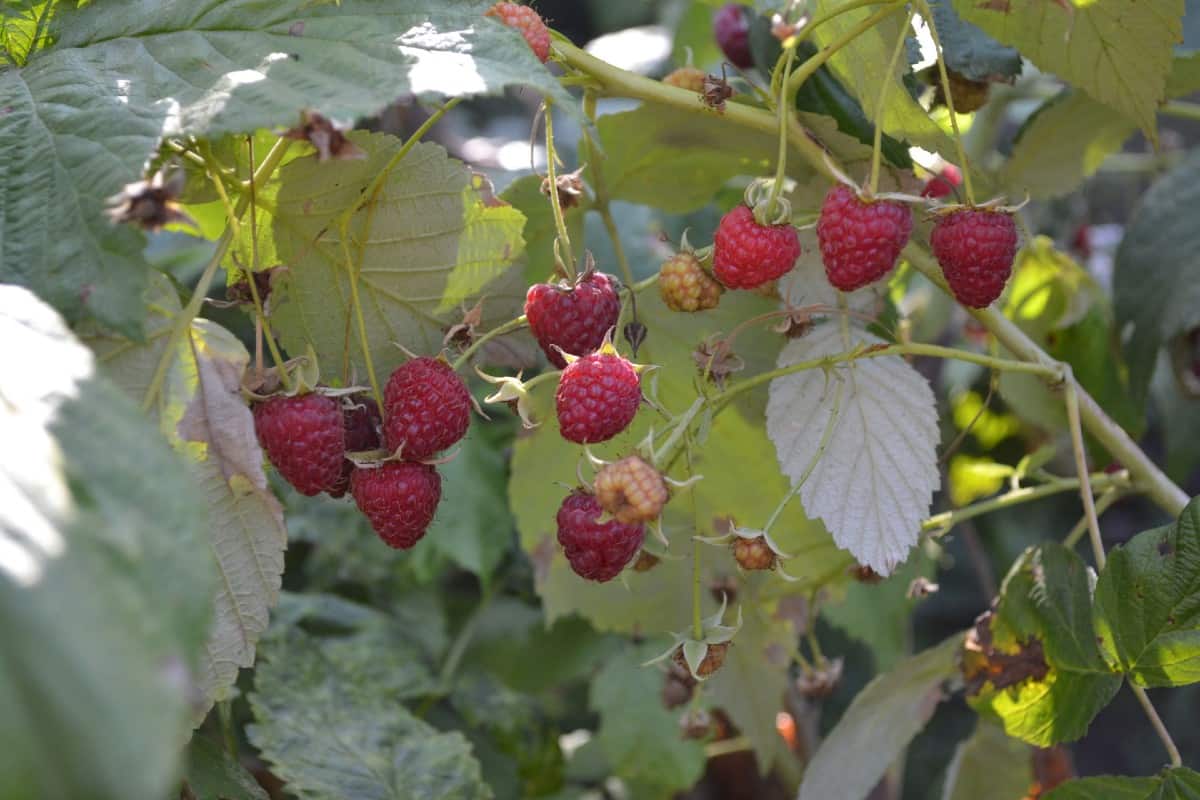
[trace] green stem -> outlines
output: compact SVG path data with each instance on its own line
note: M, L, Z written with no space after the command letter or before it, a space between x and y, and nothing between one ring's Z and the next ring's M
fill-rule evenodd
M1017 488L995 497L958 509L937 514L922 522L921 530L926 532L939 531L939 535L943 535L956 525L966 521L992 512L1038 500L1051 496L1081 489L1081 483L1078 478L1064 478L1045 484ZM1128 479L1119 474L1113 475L1099 473L1091 477L1093 487L1098 490L1110 489L1115 490L1129 487Z
M526 317L522 315L491 330L474 341L453 363L453 369L457 371L463 367L474 353L478 351L483 345L495 338L509 333L519 329L527 323Z
M841 36L806 60L799 68L788 77L787 84L789 94L794 94L804 82L842 48L893 14L901 10L903 3L894 1L861 20L852 28L848 30Z
M970 164L965 150L954 107L944 55L932 13L927 0L915 0L928 27L935 46L940 80L953 133L955 146L959 157L964 191L969 205L975 205L975 197L973 189Z
M1159 107L1159 111L1162 113L1186 119L1200 121L1200 104L1177 101L1168 101Z
M142 411L149 411L155 403L168 370L174 358L176 348L200 310L211 286L212 281L233 239L234 226L227 224L226 229L218 241L213 254L205 267L188 303L177 316L142 401ZM261 185L278 167L291 144L291 140L281 138L277 140L253 176L254 183ZM250 194L240 197L234 215L239 218L243 215L250 202Z
M1129 685L1156 733L1160 739L1168 753L1172 767L1178 768L1183 766L1181 754L1171 736L1163 721L1143 688L1134 684L1130 680Z
M905 47L907 36L913 17L913 12L909 11L899 33L887 70L882 81L878 101L873 119L874 127L873 149L869 188L869 194L873 196L877 191L881 164L883 119L886 101L890 90L895 81L893 79L900 54Z
M870 6L889 4L895 0L849 0L849 1L826 11L812 19L797 36L797 41L803 41L816 28L828 21L847 12Z
M228 755L236 761L238 757L238 745L233 716L231 700L222 700L217 703L218 714L224 745Z
M775 222L776 205L786 178L786 165L787 161L789 121L791 117L791 98L794 94L789 89L786 76L790 75L796 52L794 45L788 48L784 57L783 76L780 85L776 111L778 116L778 145L776 170L767 205L766 218L772 222Z
M758 374L740 382L713 399L717 408L722 407L734 397L780 377L807 370L832 367L838 364L864 359L892 356L924 356L958 360L977 364L998 370L1038 375L1053 381L1061 380L1062 372L1061 367L1000 358L942 346L917 343L909 343L871 348L863 348L813 359Z
M253 136L248 136L247 140L249 157L251 167L250 192L251 201L249 209L250 214L251 256L251 270L246 276L255 309L256 316L260 324L282 385L285 391L292 392L292 380L286 369L281 353L275 340L263 302L259 294L255 277L260 265L257 238L257 184L253 178L254 153Z
M678 420L670 436L660 449L654 453L653 460L656 467L662 469L672 461L690 425L705 403L705 398L699 396Z
M1120 488L1114 486L1103 493L1096 501L1096 516L1100 517L1112 505L1124 496ZM1063 540L1063 546L1069 549L1073 549L1084 535L1088 533L1089 522L1085 514ZM1096 488L1097 484L1093 475L1093 488Z
M547 96L544 101L544 115L547 170L549 185L549 195L558 238L558 248L563 251L559 253L561 263L569 280L574 281L576 274L573 251L560 202L557 187L557 158L554 144L553 125L553 108L551 99Z

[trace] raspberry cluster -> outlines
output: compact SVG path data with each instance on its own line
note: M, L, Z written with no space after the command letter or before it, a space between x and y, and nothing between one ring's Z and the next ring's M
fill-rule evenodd
M470 421L471 398L463 382L446 362L430 358L414 358L392 372L385 390L383 414L371 398L350 397L340 401L319 392L269 398L253 407L257 437L272 465L301 493L311 496L324 492L339 498L348 490L381 539L392 548L408 549L425 534L441 498L441 477L434 466L423 461L455 444L465 435ZM401 460L386 460L375 466L358 466L346 455L378 449L381 445Z

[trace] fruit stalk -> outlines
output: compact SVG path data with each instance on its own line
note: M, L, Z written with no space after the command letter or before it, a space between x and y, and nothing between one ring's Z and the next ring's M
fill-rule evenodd
M585 157L589 168L594 196L592 207L600 216L612 243L622 278L628 287L634 284L634 276L626 254L611 210L607 187L601 166L603 155L596 146L589 126L583 126L583 138ZM588 90L584 93L583 106L584 112L589 121L594 125L596 117L596 99L594 91Z
M492 329L478 338L453 362L452 366L455 371L461 369L476 352L485 344L493 339L519 329L527 324L527 317L523 314Z
M887 98L894 81L893 77L896 71L899 56L905 46L908 31L914 16L914 12L910 11L901 27L887 70L882 81L878 100L873 117L874 129L873 149L869 187L869 194L873 196L877 191L881 162L882 146L883 117Z
M866 17L836 40L820 50L808 59L794 72L787 78L787 86L789 93L794 94L806 80L840 50L856 38L874 27L888 17L901 10L904 4L903 0L893 0L884 7Z
M550 189L549 193L558 239L557 248L561 263L569 280L574 281L576 274L573 252L561 205L557 188L556 162L557 158L554 146L553 129L553 106L550 97L545 97L544 104L545 141L547 164L547 172Z

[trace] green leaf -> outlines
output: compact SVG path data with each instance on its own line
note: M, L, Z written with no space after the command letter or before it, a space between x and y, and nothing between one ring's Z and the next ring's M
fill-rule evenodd
M449 501L441 505L425 536L412 551L412 558L418 562L443 557L478 576L485 585L507 551L515 547L515 527L507 507L507 460L503 451L511 442L511 438L498 434L499 425L488 425L476 420L454 459L439 468Z
M661 648L657 642L617 652L601 669L591 684L590 707L602 716L597 738L620 777L653 784L663 791L681 790L692 786L703 773L705 758L702 743L681 738L676 713L664 709L660 697L663 675L659 668L641 666L646 660L654 657Z
M986 711L999 718L1008 734L1040 747L1080 738L1086 731L1092 719L1109 702L1122 683L1121 675L1114 673L1101 657L1093 625L1088 569L1076 554L1055 543L1027 550L1014 565L1002 587L1000 602L989 627L996 651L1010 653L1041 646L1047 668L1044 678L1029 676L1007 688L997 689L989 682L972 703L979 711Z
M177 347L152 411L162 436L191 462L193 480L203 493L208 509L207 541L221 579L217 584L214 621L201 665L202 703L197 704L195 722L199 723L215 699L223 699L236 680L238 668L253 665L255 643L268 625L268 611L277 602L287 538L281 508L268 486L250 412L239 394L241 379L250 358L243 345L231 333L210 320L195 319ZM139 403L146 394L181 305L165 276L157 275L145 298L149 311L146 340L140 344L112 334L94 333L88 341L109 376Z
M1189 53L1175 56L1172 62L1172 68L1167 80L1165 95L1169 98L1183 97L1200 90L1200 50Z
M797 800L859 800L867 795L916 734L922 729L944 697L943 683L957 673L957 658L961 637L953 636L936 646L900 662L893 670L875 678L855 698L841 719L819 748L805 771Z
M33 55L24 67L0 72L0 149L6 166L0 188L6 199L0 248L0 280L27 285L75 320L86 313L133 336L143 314L139 298L146 279L142 234L126 226L114 227L102 214L107 199L135 180L165 135L208 137L295 125L303 108L346 122L375 113L399 96L499 94L508 86L524 85L555 97L566 110L578 107L532 53L518 32L484 16L487 0L416 1L348 0L340 2L228 0L198 9L188 3L144 3L139 0L108 0L78 9L58 8L56 44Z
M1200 500L1192 500L1174 524L1144 532L1110 551L1106 567L1101 573L1095 590L1095 626L1101 649L1114 670L1125 671L1136 684L1148 687L1185 685L1200 680Z
M359 636L321 641L293 628L264 642L264 658L256 670L254 691L249 698L256 722L247 728L248 737L292 792L308 800L359 798L366 800L481 800L493 796L483 782L469 743L458 732L442 733L410 714L399 701L424 685L402 635L372 626Z
M1035 780L1032 767L1032 750L1028 745L1006 735L1001 727L981 719L970 738L958 745L948 767L941 800L1012 800L1025 795Z
M23 0L16 2L8 0L0 7L0 66L22 66L32 53L49 45L52 40L50 28L57 9L57 0L47 0L41 3L34 0Z
M1164 771L1157 776L1140 778L1117 776L1100 776L1071 781L1058 787L1045 796L1045 800L1193 800L1200 795L1200 773L1182 767Z
M1001 183L1010 195L1016 197L1026 193L1037 200L1070 193L1095 172L1108 157L1119 150L1127 139L1137 130L1137 123L1079 90L1067 89L1043 104L1024 124L1014 145L1012 155L1003 168Z
M159 800L178 784L181 751L189 731L190 697L211 616L215 577L203 534L205 509L189 472L133 404L96 371L93 355L73 336L59 316L25 289L0 285L0 442L0 628L5 634L0 655L0 796L20 800L92 797L107 800Z
M604 115L596 123L605 157L604 171L611 198L649 205L668 213L687 213L707 205L727 181L738 176L755 176L773 173L778 147L776 130L756 130L741 126L733 126L697 101L696 114L681 114L677 109L646 103L633 110ZM849 137L834 131L833 119L805 112L800 118L844 163L868 165L871 152ZM818 207L829 182L816 174L801 155L793 151L788 158L788 175L798 181L803 196L791 195L795 209ZM819 189L812 193L806 183L819 183Z
M196 800L268 800L268 795L245 768L225 749L204 736L195 735L188 746L188 766L186 774L187 786Z
M886 104L879 114L880 76L888 73L888 67L897 39L903 32L904 13L896 13L855 38L835 53L827 62L835 76L860 102L868 119L880 119L885 131L900 140L906 140L933 152L952 153L953 143L909 92L901 77L911 71L907 63L901 61L891 79L894 83L889 90ZM842 13L813 30L812 39L820 47L826 47L850 31L877 9L863 8ZM830 0L821 0L817 8L823 13L840 4Z
M393 169L376 199L370 201L352 217L344 249L337 221L402 147L401 140L386 134L350 133L349 138L367 154L363 160L319 162L313 157L298 159L282 168L273 225L276 249L288 268L272 320L284 346L292 354L303 353L310 342L315 349L325 378L364 379L368 373L358 337L358 319L353 309L347 254L357 266L363 320L375 367L381 381L407 358L397 344L419 354L440 351L445 329L462 318L461 310L446 307L446 297L470 306L478 296L476 289L507 273L509 278L489 287L481 330L515 317L524 297L519 271L507 269L520 248L521 214L509 208L483 208L483 199L471 186L471 172L434 143L417 143Z
M1113 284L1118 329L1129 336L1123 339L1126 360L1129 365L1131 388L1136 399L1144 399L1161 344L1173 336L1200 324L1200 228L1196 227L1194 210L1200 201L1200 155L1199 151L1193 153L1153 185L1142 198L1141 205L1129 225L1116 255Z
M714 519L729 516L746 526L762 525L789 488L775 464L760 456L772 450L762 425L767 391L748 392L742 401L715 418L704 446L697 449L693 471L706 477L666 505L663 528L672 545L669 556L647 573L628 572L619 579L601 585L583 580L571 571L555 542L555 516L567 491L559 482L573 478L584 451L560 437L553 408L553 384L534 388L535 415L541 426L516 440L509 486L510 505L516 518L522 544L535 563L537 583L548 622L578 611L600 631L640 631L644 634L681 630L690 619L690 597L677 589L690 581L690 550L692 534L714 535ZM775 307L753 293L726 293L718 310L687 315L668 311L656 293L645 293L638 299L639 316L650 332L639 354L639 361L660 366L644 379L647 391L656 383L659 395L678 414L697 396L692 352L701 341L718 332L731 330L738 322ZM843 571L849 561L819 524L806 520L797 502L789 505L772 533L784 551L795 556L784 567L802 581L788 591L819 584ZM761 328L743 331L737 339L737 353L746 361L746 375L772 369L779 344L778 337ZM628 453L661 418L645 408L626 432L590 450L607 459ZM705 548L702 554L706 574L729 574L735 567L727 548ZM684 477L683 458L675 464L674 476Z
M971 80L980 81L1013 80L1021 74L1022 68L1021 54L1014 49L1000 44L974 25L962 20L949 0L930 0L934 20L943 50L943 54L947 67Z
M1154 139L1158 103L1163 99L1167 75L1171 68L1172 46L1182 38L1183 0L1163 0L1157 3L1146 3L1141 0L1070 0L1068 5L1042 0L1008 0L1002 5L981 3L976 0L950 0L963 19L978 26L999 41L1015 47L1043 71L1054 73L1130 118Z

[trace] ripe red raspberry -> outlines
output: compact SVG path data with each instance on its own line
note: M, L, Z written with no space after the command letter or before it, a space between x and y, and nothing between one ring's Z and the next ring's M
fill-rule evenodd
M533 8L510 2L498 2L487 11L485 15L494 17L504 24L519 30L531 49L541 62L545 63L550 55L551 36L540 15Z
M381 424L381 417L378 406L373 399L366 397L355 398L353 407L348 408L343 405L343 423L345 435L345 452L359 452L377 449L381 446L380 428ZM328 490L330 497L341 498L348 489L351 475L355 467L354 462L344 458L341 477L336 485Z
M776 562L776 555L763 537L751 538L735 537L732 543L732 550L734 558L743 569L753 571L768 570L774 567Z
M714 237L714 274L726 287L738 289L754 288L780 277L791 270L802 251L796 230L789 224L761 225L756 221L750 208L744 205L738 205L725 215L720 222Z
M665 261L660 269L658 283L661 296L667 307L675 311L692 312L714 308L719 305L723 287L706 272L694 254L682 252Z
M403 444L402 457L408 460L419 461L451 446L463 438L470 423L471 398L467 388L448 363L437 359L421 357L411 360L396 369L389 378L384 395L385 412L384 439L386 448L393 452Z
M699 93L704 92L706 73L698 68L690 66L684 66L676 69L661 79L663 83Z
M938 174L928 180L921 193L921 197L939 198L951 195L957 187L962 185L962 172L952 164L945 164Z
M253 412L257 437L269 460L286 480L303 495L314 496L336 485L341 475L345 449L342 413L336 400L319 394L305 394L291 397L274 397L256 405Z
M561 375L556 393L556 411L562 437L570 441L582 444L602 442L612 438L625 429L635 417L641 398L640 379L632 364L614 352L597 352L579 359L568 365Z
M697 667L695 675L701 678L707 678L718 670L723 664L730 643L708 644L705 656ZM675 664L690 673L684 654L682 644L672 653L672 659Z
M602 508L620 522L629 523L640 523L652 520L659 516L669 496L667 487L660 473L655 468L637 455L627 457L604 467L595 477L594 488L597 499Z
M596 497L577 490L564 499L557 514L558 540L573 571L581 577L598 582L608 581L621 572L641 547L644 537L643 525L622 523L614 519L603 522L598 521L603 512Z
M749 40L750 22L746 8L739 3L728 3L715 12L713 18L713 28L714 36L720 48L729 62L741 69L746 69L754 65Z
M616 325L620 312L620 303L613 279L606 274L593 272L582 277L576 286L541 284L535 284L528 290L524 310L531 329L549 360L560 369L566 366L566 362L554 346L571 355L584 356L596 351L601 345L607 332Z
M1011 273L1018 241L1015 223L1010 214L986 209L967 208L939 217L931 233L930 240L934 254L956 299L964 305L975 308L985 308L999 297Z
M893 268L911 233L912 215L909 207L901 203L883 200L865 201L851 188L838 183L829 191L823 203L817 225L817 233L824 266L830 284L842 291L852 291L877 281Z
M433 466L415 462L394 462L387 462L376 468L361 468L354 470L351 480L351 491L358 507L368 519L381 540L394 549L408 549L421 539L433 518L441 496L441 477Z

